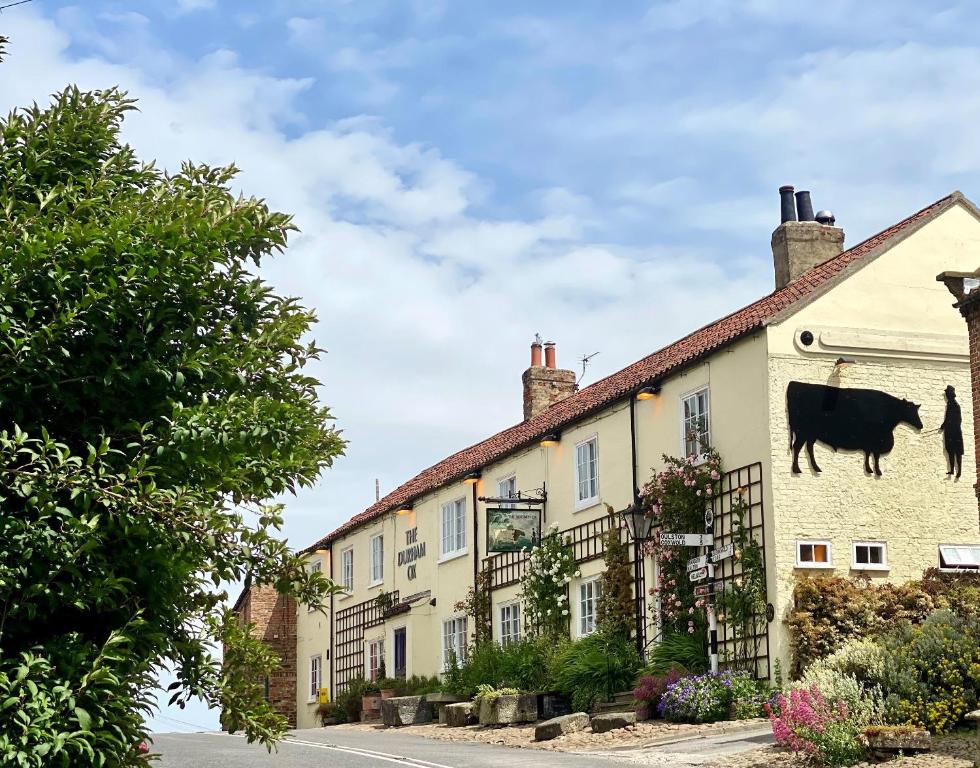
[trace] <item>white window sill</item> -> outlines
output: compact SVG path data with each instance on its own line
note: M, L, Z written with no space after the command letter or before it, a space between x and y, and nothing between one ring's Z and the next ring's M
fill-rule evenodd
M468 549L462 550L445 554L439 558L436 562L440 564L461 558L468 555Z
M833 563L816 563L798 562L795 566L796 569L834 569L835 567Z
M384 582L383 579L382 580L370 582L367 586L368 589L373 589L377 587L382 586Z
M599 506L601 502L599 497L593 497L593 498L582 500L577 502L574 509L575 513L586 511L595 507Z
M852 563L851 568L852 570L861 571L890 571L890 565L886 564L864 564Z
M338 600L346 600L350 598L353 594L353 590L345 591L338 593Z

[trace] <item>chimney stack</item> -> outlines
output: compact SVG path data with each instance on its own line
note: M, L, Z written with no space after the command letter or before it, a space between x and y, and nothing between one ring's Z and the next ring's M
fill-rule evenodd
M541 364L542 345L538 336L531 346L531 365L522 375L524 419L528 420L577 391L575 371L558 369L556 362L556 348L554 342L547 342L543 345L545 365Z
M794 186L779 187L781 214L781 223L773 232L771 242L775 272L775 284L777 290L785 287L810 269L840 254L843 249L844 231L834 225L834 216L827 211L820 211L815 218L809 191L801 191L794 194Z

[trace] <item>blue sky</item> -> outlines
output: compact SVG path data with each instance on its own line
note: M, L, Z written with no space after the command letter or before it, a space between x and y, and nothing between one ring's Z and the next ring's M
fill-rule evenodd
M816 208L832 208L851 245L956 188L980 198L980 51L976 43L980 6L967 2L827 0L817 5L759 0L675 0L671 2L492 2L433 0L160 0L149 2L36 0L0 13L0 31L12 38L9 61L0 67L0 109L27 104L73 82L88 89L120 84L140 99L141 111L126 122L125 135L141 154L171 168L184 159L240 166L240 188L294 214L302 232L263 273L281 292L301 296L321 317L315 338L330 351L315 372L351 447L316 489L289 501L286 534L297 547L305 546L372 502L376 477L384 493L441 457L521 419L520 377L534 332L558 343L559 364L576 367L576 357L599 351L583 383L597 379L773 289L769 235L778 222L778 185L811 189ZM212 726L216 717L198 708L165 716ZM161 719L159 730L181 727Z

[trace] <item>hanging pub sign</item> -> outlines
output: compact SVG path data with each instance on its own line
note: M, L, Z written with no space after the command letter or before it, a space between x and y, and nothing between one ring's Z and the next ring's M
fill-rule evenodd
M487 551L491 553L509 552L529 549L541 540L541 510L533 508L503 507L488 507L486 511L487 521Z

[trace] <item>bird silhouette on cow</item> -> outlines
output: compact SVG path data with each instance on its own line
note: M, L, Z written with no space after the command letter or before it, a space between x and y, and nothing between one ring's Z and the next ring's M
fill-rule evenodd
M893 430L900 423L906 423L916 429L923 429L919 413L920 405L877 390L843 388L792 381L787 385L787 406L793 456L792 473L800 473L799 454L805 444L812 471L821 472L814 456L813 447L817 440L835 449L864 451L866 473L881 476L880 456L890 452L894 446Z

